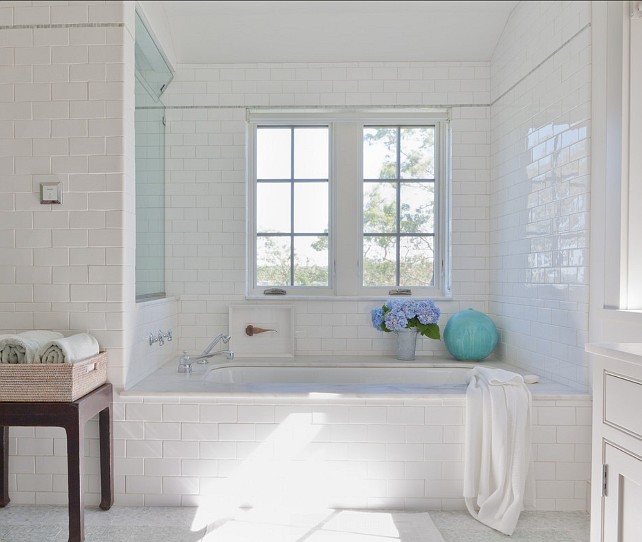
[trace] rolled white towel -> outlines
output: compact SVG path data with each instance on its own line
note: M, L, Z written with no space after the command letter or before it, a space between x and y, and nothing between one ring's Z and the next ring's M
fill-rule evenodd
M81 333L64 338L58 338L50 341L41 346L38 353L42 363L72 363L84 360L99 354L99 346L97 341L93 336L86 333Z
M40 363L38 352L41 346L49 341L64 337L61 333L42 330L34 330L11 335L0 335L0 363L8 363L12 364L21 363Z

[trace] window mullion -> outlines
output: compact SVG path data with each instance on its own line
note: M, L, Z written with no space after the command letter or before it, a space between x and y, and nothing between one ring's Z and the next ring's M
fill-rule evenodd
M396 173L397 177L396 188L396 234L397 232L396 241L396 262L395 266L396 284L398 287L400 283L400 238L399 234L401 231L401 205L400 200L401 192L400 188L401 182L401 168L400 164L401 156L400 145L401 147L400 134L400 127L397 127L396 156Z
M333 127L334 185L335 190L334 207L332 211L335 227L336 291L337 295L353 295L360 290L361 275L359 266L361 259L359 255L363 249L361 240L363 217L361 194L362 174L361 123L335 123Z
M290 180L290 191L291 189L290 200L291 205L290 208L290 234L291 232L290 241L290 285L294 286L294 209L295 209L294 192L294 126L291 129L291 148Z

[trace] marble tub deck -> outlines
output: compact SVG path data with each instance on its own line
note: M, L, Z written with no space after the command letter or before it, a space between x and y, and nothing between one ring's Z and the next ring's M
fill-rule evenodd
M86 542L374 542L522 542L587 542L589 538L589 515L581 512L523 512L514 535L509 538L477 522L464 511L419 513L387 511L328 510L314 513L278 513L259 514L253 510L207 524L193 525L198 508L138 507L116 507L107 512L94 508L86 508ZM67 507L54 506L11 505L0 511L0 542L67 542Z
M401 371L405 368L431 368L454 367L458 369L471 369L477 366L495 367L525 375L526 371L504 362L486 359L482 362L459 362L452 359L440 359L419 356L413 361L401 361L382 356L362 357L351 357L298 356L289 358L239 358L229 361L216 358L216 362L202 365L196 363L192 365L193 373L177 373L178 359L168 362L131 388L119 391L122 397L182 397L212 395L223 397L302 397L315 390L302 390L300 385L288 383L275 384L247 383L220 385L207 381L207 374L218 368L242 366L247 367L300 367L321 366L331 368L354 367L382 368L395 367ZM325 384L322 390L345 397L390 396L424 397L439 395L463 396L466 391L466 385L422 386L395 384ZM540 377L539 383L527 385L534 398L542 400L555 400L582 396L587 393Z

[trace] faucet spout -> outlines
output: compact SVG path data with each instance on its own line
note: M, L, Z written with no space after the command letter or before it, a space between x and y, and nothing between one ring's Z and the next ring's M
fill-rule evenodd
M230 341L231 337L231 336L223 334L219 334L218 336L214 338L212 342L208 345L201 355L201 356L205 356L209 354L214 347L220 341L221 341L225 344L226 344Z
M234 360L234 353L229 350L222 350L220 351L214 352L206 355L202 355L192 358L192 360L200 364L207 364L209 359L218 356L223 356L230 360Z

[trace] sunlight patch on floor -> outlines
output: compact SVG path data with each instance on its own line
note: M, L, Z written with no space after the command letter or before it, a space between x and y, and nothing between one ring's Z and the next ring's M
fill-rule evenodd
M392 512L370 512L329 510L306 513L302 511L296 512L285 512L281 510L250 510L226 522L218 528L210 528L204 540L208 542L254 542L258 540L262 542L403 542L398 529L396 528Z

